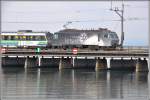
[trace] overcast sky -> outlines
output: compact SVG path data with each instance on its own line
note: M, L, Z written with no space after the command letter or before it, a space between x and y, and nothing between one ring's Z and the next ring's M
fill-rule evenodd
M69 1L58 2L52 1L2 1L2 31L11 31L24 30L26 29L36 31L45 31L56 32L63 28L63 25L67 23L69 21L73 21L72 24L68 25L68 28L85 29L92 29L90 28L96 29L101 27L102 28L107 28L111 30L117 32L120 38L120 32L121 27L120 25L120 21L114 21L116 20L120 20L120 17L114 12L109 10L111 7L111 2L109 1L105 2L99 1L93 1L95 2L89 1L84 2L78 1L79 2ZM124 44L127 45L148 45L148 18L149 20L148 11L148 1L139 1L141 2L135 1L127 1L129 2L124 2L125 6L125 11L124 16L125 20L124 24L125 40ZM112 7L119 7L120 10L121 8L122 2L114 1L112 3Z

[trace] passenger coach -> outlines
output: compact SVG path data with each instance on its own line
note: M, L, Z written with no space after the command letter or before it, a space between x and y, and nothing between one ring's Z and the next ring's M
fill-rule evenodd
M4 47L22 47L20 48L25 47L29 48L42 47L46 47L47 45L47 40L45 32L35 32L24 30L26 31L11 32L2 32L1 35L2 39L1 40L1 46Z

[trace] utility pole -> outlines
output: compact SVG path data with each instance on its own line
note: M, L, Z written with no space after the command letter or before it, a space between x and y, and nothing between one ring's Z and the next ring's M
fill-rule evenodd
M119 11L118 7L115 7L113 10L112 8L109 10L116 12L116 14L120 16L121 20L121 38L120 47L122 48L123 47L124 37L124 4L122 4L122 9L120 10Z

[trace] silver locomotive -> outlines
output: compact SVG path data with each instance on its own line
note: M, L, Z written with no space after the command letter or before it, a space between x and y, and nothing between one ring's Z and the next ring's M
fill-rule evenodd
M50 45L53 47L58 47L62 48L60 47L66 48L75 47L84 48L88 47L86 48L97 48L97 49L101 47L113 47L113 48L118 46L119 44L119 39L116 33L111 31L107 29L101 28L97 29L99 30L84 30L72 29L68 29L60 30L60 31L53 34L53 37L51 41L50 40Z

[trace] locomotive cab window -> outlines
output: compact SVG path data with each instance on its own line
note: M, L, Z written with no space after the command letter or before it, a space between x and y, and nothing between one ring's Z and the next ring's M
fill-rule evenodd
M106 34L105 33L104 38L108 38L108 34Z
M114 34L109 34L109 38L114 38Z
M114 36L115 38L119 38L118 37L115 33Z

